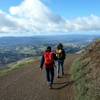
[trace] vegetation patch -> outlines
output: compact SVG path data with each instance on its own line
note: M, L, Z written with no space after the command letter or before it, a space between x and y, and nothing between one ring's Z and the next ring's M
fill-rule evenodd
M87 94L86 96L88 90L87 83L86 85L86 80L85 76L88 72L89 71L84 71L82 70L83 68L82 64L80 60L77 60L77 62L76 60L72 66L72 78L75 82L75 88L76 92L75 90L76 95L75 93L76 97L76 100L91 100L89 99L85 99L87 98Z
M100 100L100 62L99 64L100 60L100 41L97 42L96 40L96 43L93 44L88 51L84 52L86 53L82 55L84 56L82 56L74 62L71 69L72 73L72 80L74 80L75 86L75 100Z
M35 62L40 58L38 57L34 58L28 58L14 63L8 64L6 68L0 70L0 76L2 76L6 75L10 72L14 70L17 70L23 68L28 65L33 63L34 62ZM34 59L35 59L35 60L34 61Z

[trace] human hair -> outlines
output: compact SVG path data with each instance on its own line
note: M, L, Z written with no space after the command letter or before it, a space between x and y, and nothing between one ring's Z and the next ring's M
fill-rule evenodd
M47 51L49 51L50 53L51 49L51 46L48 46L46 50Z
M63 49L63 47L62 43L59 43L57 47L57 49Z

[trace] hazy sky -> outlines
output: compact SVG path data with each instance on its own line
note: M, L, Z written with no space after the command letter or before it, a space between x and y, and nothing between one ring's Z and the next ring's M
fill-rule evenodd
M41 34L39 35L60 34L73 34L71 33L77 34L75 33L84 34L99 34L100 30L100 0L0 0L0 36L27 36Z

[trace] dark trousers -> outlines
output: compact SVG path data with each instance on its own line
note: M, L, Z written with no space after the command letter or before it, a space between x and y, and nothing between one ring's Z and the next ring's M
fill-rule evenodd
M62 74L64 74L64 60L58 60L58 65L57 72L58 76L61 70Z
M46 77L49 84L53 84L54 76L54 68L46 68Z

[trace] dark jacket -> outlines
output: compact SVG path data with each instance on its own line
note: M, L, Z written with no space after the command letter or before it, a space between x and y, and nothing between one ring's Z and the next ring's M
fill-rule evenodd
M57 55L56 58L58 60L65 60L66 56L65 50L63 48L62 51L62 57L61 58L57 58Z

